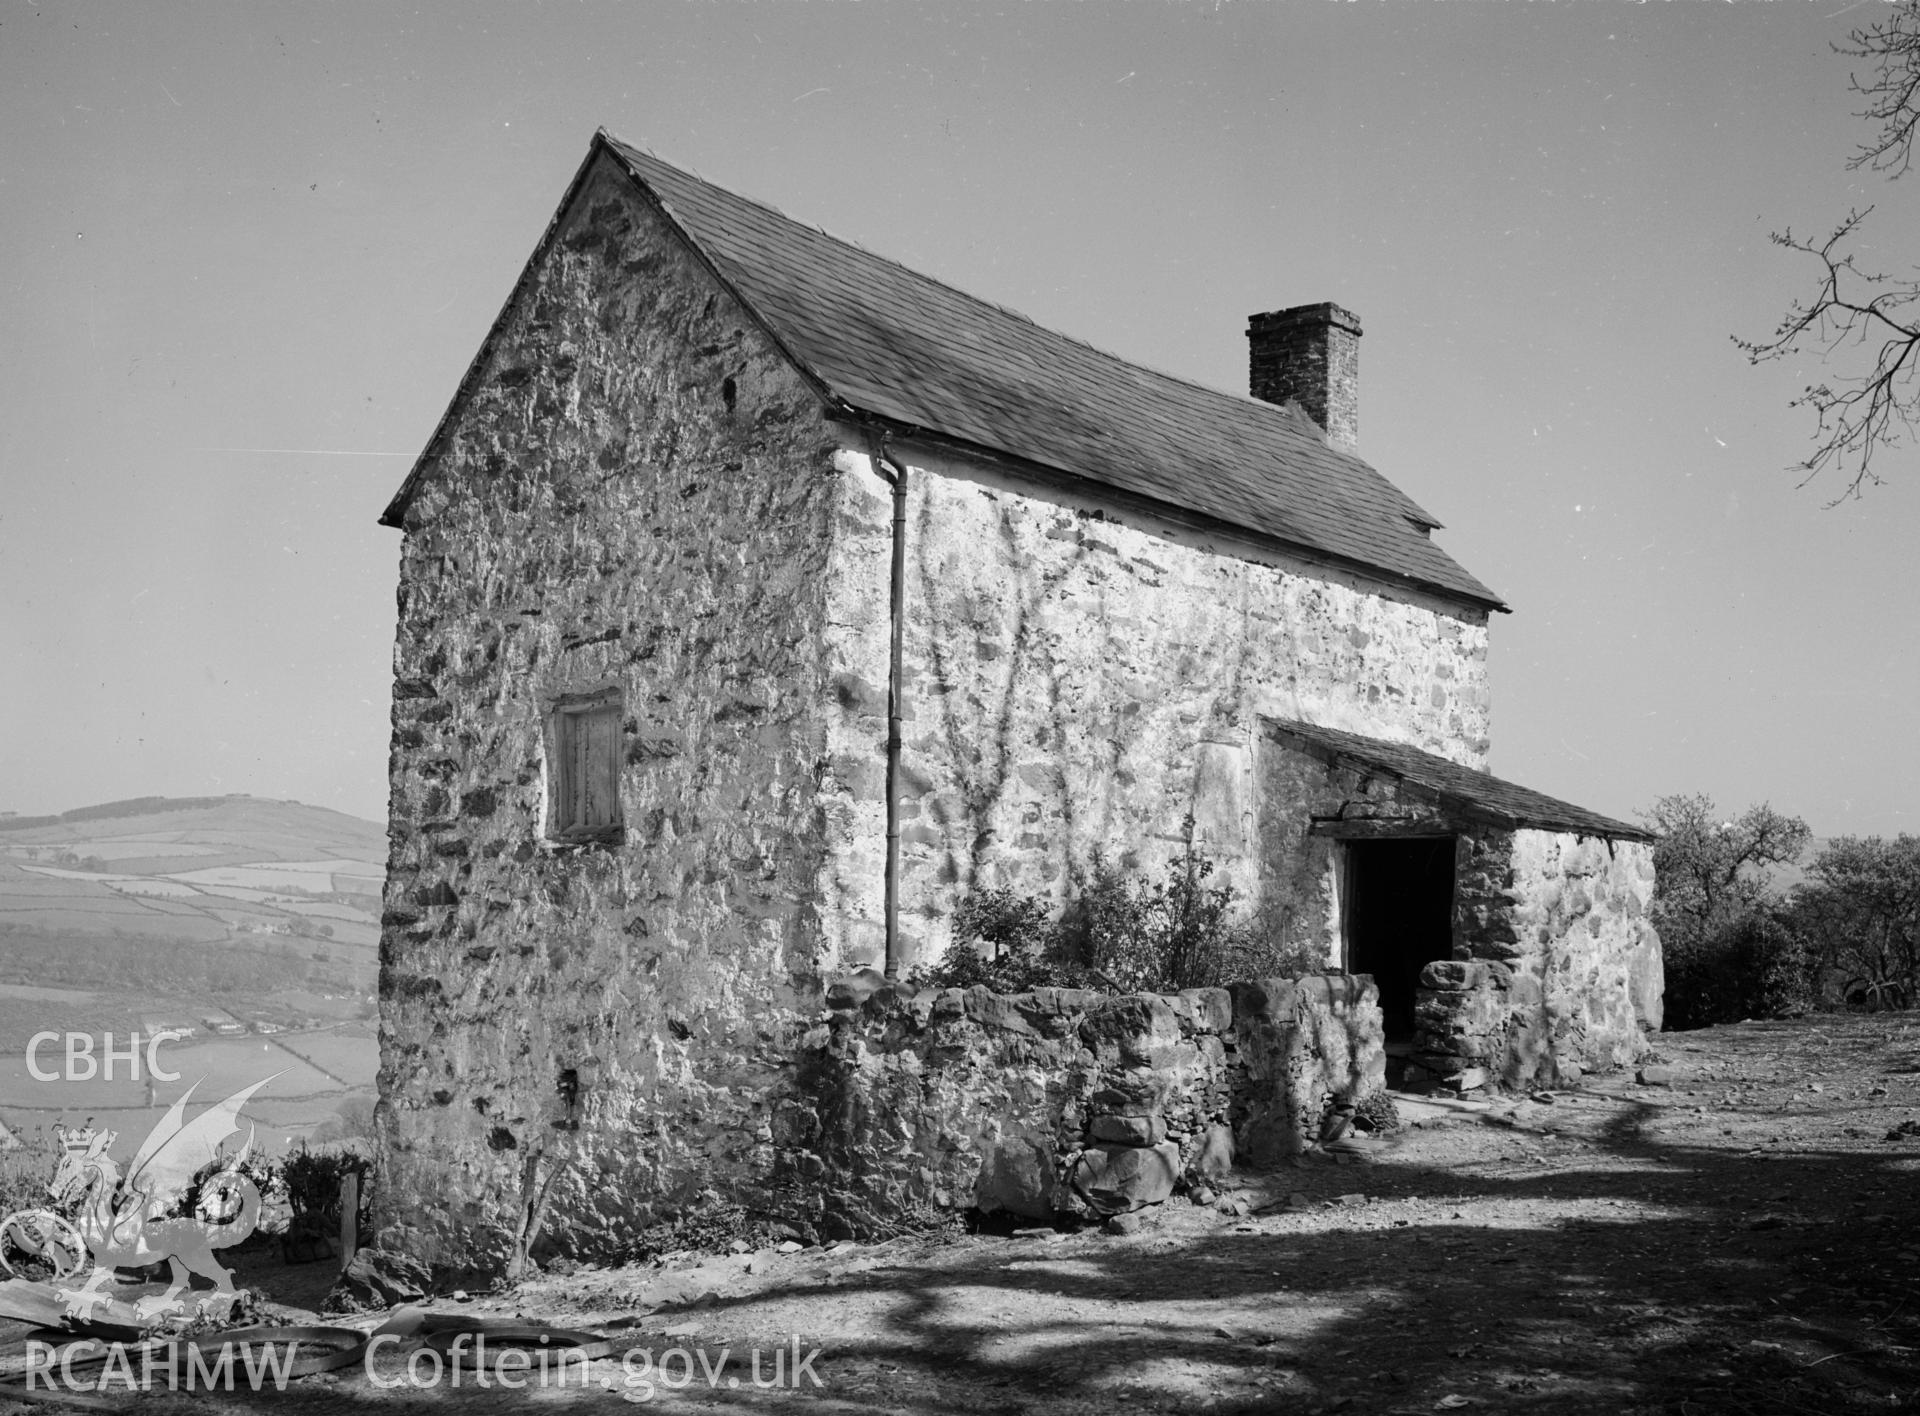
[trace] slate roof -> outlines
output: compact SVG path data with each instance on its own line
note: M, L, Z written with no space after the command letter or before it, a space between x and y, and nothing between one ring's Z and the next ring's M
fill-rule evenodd
M1399 778L1436 795L1449 806L1508 829L1531 828L1626 840L1653 841L1654 835L1646 829L1618 821L1412 747L1341 730L1292 721L1268 719L1268 729L1304 741L1330 757L1344 757Z
M907 432L923 431L1099 484L1317 555L1497 610L1505 604L1429 539L1435 520L1364 461L1328 447L1317 428L1296 411L1212 389L1126 362L691 175L603 133L597 134L584 173L602 149L617 160L840 411L882 419ZM382 520L396 525L414 480L411 476Z

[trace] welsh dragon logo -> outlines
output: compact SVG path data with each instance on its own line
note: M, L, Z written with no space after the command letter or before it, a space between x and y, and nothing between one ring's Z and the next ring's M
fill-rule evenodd
M187 1119L186 1109L197 1083L177 1100L138 1148L124 1175L108 1153L118 1133L75 1129L56 1132L64 1149L49 1189L55 1209L19 1211L0 1221L0 1232L50 1260L58 1279L78 1272L82 1250L94 1265L83 1286L58 1290L70 1316L85 1317L107 1301L115 1268L139 1268L167 1261L171 1285L164 1295L142 1299L134 1309L143 1321L183 1311L194 1275L216 1285L198 1307L230 1303L235 1292L231 1273L214 1258L214 1251L237 1244L251 1234L258 1220L261 1198L253 1182L239 1172L252 1148L252 1131L238 1156L223 1157L221 1145L239 1130L239 1113L252 1095L274 1078L268 1077ZM200 1189L191 1213L176 1214L197 1177Z

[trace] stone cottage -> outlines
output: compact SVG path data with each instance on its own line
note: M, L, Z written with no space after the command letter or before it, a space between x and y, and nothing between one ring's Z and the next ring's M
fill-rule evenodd
M1251 318L1251 398L1223 393L1124 362L680 171L600 133L384 523L402 531L391 760L391 848L383 924L380 1140L386 1241L446 1266L497 1267L537 1226L580 1253L606 1252L692 1195L755 1196L773 1165L775 1105L829 980L865 966L895 977L944 950L952 907L976 883L1066 898L1096 852L1154 872L1194 833L1271 929L1377 980L1391 1047L1433 1071L1480 1063L1512 1085L1628 1061L1659 1018L1659 944L1645 918L1652 873L1645 833L1488 776L1488 615L1506 607L1430 538L1439 523L1357 456L1357 318L1325 303Z

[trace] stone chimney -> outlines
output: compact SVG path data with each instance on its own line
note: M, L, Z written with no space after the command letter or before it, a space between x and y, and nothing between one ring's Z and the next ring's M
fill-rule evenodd
M1255 398L1281 405L1296 401L1325 432L1328 444L1339 451L1358 454L1358 346L1361 330L1358 316L1336 304L1321 303L1250 315L1247 333L1250 345L1250 392Z

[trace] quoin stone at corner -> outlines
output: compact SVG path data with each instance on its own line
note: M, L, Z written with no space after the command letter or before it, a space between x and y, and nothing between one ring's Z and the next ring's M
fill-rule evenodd
M382 519L403 533L395 656L389 860L381 957L379 1244L441 1272L498 1273L539 1242L580 1257L617 1257L650 1224L716 1196L852 1233L880 1232L919 1205L1112 1206L1217 1163L1285 1155L1328 1094L1376 1085L1384 1050L1436 1074L1475 1065L1516 1087L1633 1061L1660 1009L1647 834L1489 776L1488 624L1506 606L1432 540L1439 523L1357 456L1358 317L1326 303L1253 316L1247 331L1256 398L1222 393L1124 363L598 135L431 441ZM953 907L976 885L1066 900L1097 854L1152 873L1193 843L1215 860L1267 930L1325 961L1316 979L1253 981L1214 1000L915 994L903 978L947 948Z

